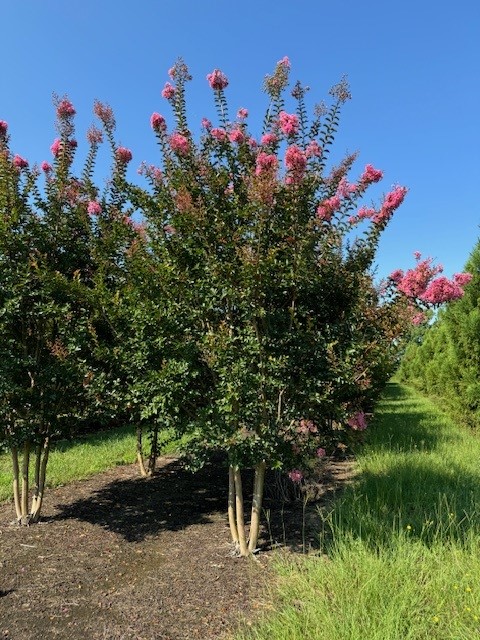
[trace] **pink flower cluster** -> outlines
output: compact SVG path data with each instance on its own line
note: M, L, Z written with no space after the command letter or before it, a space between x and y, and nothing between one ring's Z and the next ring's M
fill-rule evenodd
M63 143L59 138L55 139L50 148L51 152L54 157L58 157L61 152L62 152L63 148ZM71 139L67 141L67 150L71 151L77 147L77 140Z
M329 222L334 214L339 208L341 204L341 200L339 196L335 195L324 201L318 206L316 214L319 219Z
M87 139L90 144L95 145L99 144L103 142L103 136L101 131L94 126L91 126L87 132Z
M27 168L29 164L28 161L17 154L18 155L15 155L12 162L14 167L18 168L19 169Z
M226 130L220 127L215 127L210 130L210 133L213 138L220 142L222 142L226 141L228 136Z
M277 141L278 139L276 134L271 132L264 134L261 139L261 144L264 146L274 145Z
M299 434L305 435L314 434L318 433L318 428L312 420L301 419L296 430Z
M267 174L270 174L276 171L278 167L278 160L276 155L272 154L268 154L262 151L261 150L256 159L256 164L255 175L260 176Z
M383 178L383 172L374 168L371 164L367 164L360 178L360 182L362 186L366 187L370 184L378 182Z
M229 83L228 79L225 74L221 71L216 68L213 72L207 75L207 79L211 88L217 91L223 90L227 87Z
M382 204L380 211L375 214L372 219L373 223L379 225L386 224L390 219L395 211L402 203L407 192L407 187L398 186L386 195Z
M160 114L156 112L154 112L151 117L150 119L150 123L152 128L155 132L163 132L165 131L167 127L165 118Z
M234 143L240 144L245 141L245 135L243 131L240 127L234 127L230 132L228 136L230 141Z
M429 283L422 296L421 297L422 301L432 304L440 304L458 299L462 297L464 292L462 287L458 282L450 280L444 276L440 276ZM461 281L468 283L471 278L471 274L457 274L464 276Z
M279 115L279 119L278 123L280 128L284 135L290 137L296 135L299 129L299 124L298 117L294 114L289 114L282 110Z
M167 82L166 82L164 87L161 93L162 97L167 99L169 100L173 98L175 94L175 88L171 83Z
M316 140L312 140L307 146L305 150L305 155L306 153L307 158L314 157L321 157L323 151L322 149Z
M300 484L303 478L303 474L300 470L296 469L294 469L288 473L288 477L296 484Z
M357 191L357 185L349 182L345 176L340 179L337 189L337 195L343 197L347 197Z
M174 132L170 137L169 141L172 150L176 153L180 155L187 155L190 149L190 143L187 137L182 134L178 132Z
M7 133L8 128L8 124L6 121L2 120L0 120L0 135L3 137L5 137Z
M43 161L41 164L41 169L47 174L48 174L52 171L52 167L47 161Z
M416 298L421 299L427 288L430 282L435 276L443 271L442 265L432 265L432 258L427 258L421 261L418 253L417 264L414 269L410 269L405 273L401 270L396 270L390 275L390 279L396 284L398 290L409 298Z
M57 114L59 118L71 117L71 116L75 115L76 111L72 103L68 99L64 98L58 102L57 107Z
M126 164L132 160L132 153L128 148L122 147L118 147L116 150L115 155L117 160L122 164Z
M94 106L94 112L106 127L111 128L115 127L115 121L113 111L111 107L107 104L102 103L98 101L95 101Z
M301 148L296 145L288 147L285 154L285 165L289 173L286 178L285 182L288 184L298 184L303 178L307 163L307 158L305 153Z
M98 216L102 212L101 205L96 201L91 201L88 203L87 210L88 214L92 216Z
M248 110L245 108L240 108L237 113L237 118L241 120L243 120L247 118L248 116Z
M366 417L364 412L361 411L356 413L348 419L347 424L354 430L358 431L362 431L367 428L367 424Z

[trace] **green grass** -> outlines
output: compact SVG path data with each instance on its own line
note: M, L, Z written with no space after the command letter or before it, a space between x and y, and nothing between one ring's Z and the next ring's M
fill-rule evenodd
M129 425L116 429L97 433L93 435L68 441L62 441L54 444L49 458L47 472L47 488L66 484L75 480L83 479L119 465L134 463L136 456L135 451L136 443L134 429ZM0 454L0 502L11 499L12 495L12 472L10 455ZM169 453L178 447L178 441L167 440L162 446L162 453ZM164 438L168 439L169 434L163 434ZM162 433L159 440L162 444Z
M358 455L359 475L354 485L346 489L331 511L323 514L323 528L319 532L323 553L293 560L279 557L276 563L277 579L269 595L274 610L254 627L237 636L243 639L298 640L471 640L480 636L480 443L477 434L455 425L436 405L407 388L391 383L371 425L368 443Z

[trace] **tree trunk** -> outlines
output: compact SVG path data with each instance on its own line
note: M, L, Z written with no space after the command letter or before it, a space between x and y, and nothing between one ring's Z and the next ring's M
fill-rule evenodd
M235 473L234 468L231 464L229 467L229 483L228 506L228 517L232 541L237 549L239 544L239 539L235 515L236 517L235 501L236 497L235 486Z
M252 505L249 542L248 549L249 553L253 553L257 547L260 525L264 487L264 483L266 467L265 460L255 466L255 474Z
M143 450L142 437L143 433L143 429L141 426L137 426L136 433L136 450L137 460L142 477L147 477L148 475L145 465L144 461Z
M151 448L148 465L148 475L153 475L155 471L156 465L156 461L159 453L158 448L158 434L159 428L156 422L153 428L151 444Z
M29 512L28 508L29 490L29 472L30 450L30 442L27 440L24 444L22 467L22 480L21 503L21 518L20 523L23 525L29 525Z
M245 557L249 555L247 546L245 533L244 512L242 482L240 470L237 465L234 468L235 496L236 524L238 535L240 556Z
M41 508L42 508L46 477L46 470L48 462L50 446L50 440L49 436L45 436L43 447L39 446L37 451L35 488L34 495L32 499L32 506L30 520L31 523L37 523L40 517Z
M11 448L13 471L13 494L14 498L15 508L17 519L20 523L22 516L21 504L20 489L20 474L19 467L18 450L16 446Z

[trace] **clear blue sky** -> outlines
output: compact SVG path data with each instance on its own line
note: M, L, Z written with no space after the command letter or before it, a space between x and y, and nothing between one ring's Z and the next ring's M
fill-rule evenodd
M239 106L249 108L252 123L259 123L267 103L261 89L263 78L285 54L290 57L293 77L310 86L311 104L327 97L329 87L347 73L354 99L345 106L333 157L338 160L348 151L359 150L358 173L368 162L386 172L379 193L398 183L409 187L408 196L383 236L377 261L380 276L413 263L412 254L416 249L443 262L447 276L461 269L479 236L480 128L480 5L477 0L427 1L296 0L244 0L238 3L225 0L42 0L3 0L1 10L3 63L0 86L0 118L8 121L12 150L34 162L52 158L49 149L55 135L52 93L68 94L77 109L77 134L80 158L85 153L84 132L93 120L92 107L95 97L115 108L119 141L133 151L135 168L144 160L151 164L160 161L148 120L154 110L168 115L168 105L159 94L168 78L166 72L179 55L187 62L195 79L188 87L189 118L193 126L212 111L212 95L204 77L215 68L221 68L231 80L227 92L233 114Z

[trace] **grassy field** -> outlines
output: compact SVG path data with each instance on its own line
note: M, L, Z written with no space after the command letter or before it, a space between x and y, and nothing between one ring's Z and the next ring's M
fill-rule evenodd
M49 458L47 474L47 487L63 485L75 480L85 478L118 465L134 463L136 456L136 443L134 429L129 425L114 430L99 432L94 435L69 441L62 441L54 444ZM0 454L0 501L10 500L12 493L12 480L11 457L6 454ZM162 453L168 453L178 447L178 441L170 441L162 445ZM167 441L170 434L163 434ZM162 433L159 440L162 442ZM30 467L33 469L33 460Z
M472 640L480 637L480 443L478 435L457 426L429 401L400 385L390 384L370 428L367 444L357 457L361 473L354 485L346 490L331 512L323 514L322 553L297 559L279 559L276 565L278 578L269 595L271 611L260 624L237 636L237 640L438 640Z

